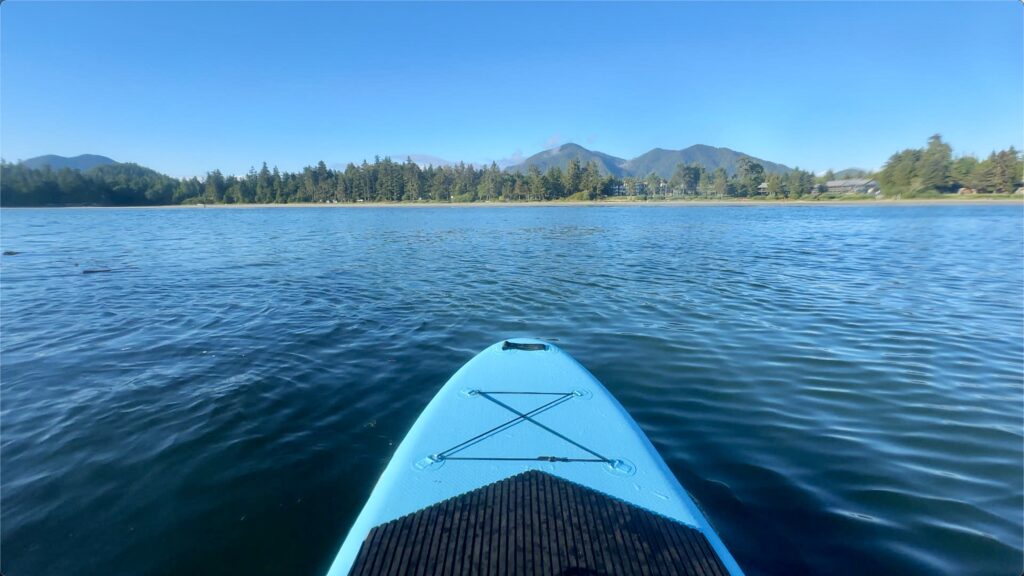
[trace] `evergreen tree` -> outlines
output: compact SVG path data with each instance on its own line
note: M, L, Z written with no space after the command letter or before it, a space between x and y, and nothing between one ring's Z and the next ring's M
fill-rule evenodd
M219 170L215 170L207 174L205 185L205 200L209 203L218 203L223 202L224 198L225 185L225 181L223 176Z
M514 200L520 201L528 198L529 193L529 189L525 179L521 177L516 177L512 194Z
M579 158L573 158L568 161L563 178L563 183L564 195L568 197L578 194L582 188L583 170L582 170Z
M928 145L915 166L915 171L919 179L917 187L927 189L944 191L948 188L949 180L949 170L951 162L951 147L942 141L938 133L929 138Z
M732 195L732 191L729 186L727 171L723 167L718 167L714 172L712 186L713 193L716 197L721 198Z
M786 198L786 189L784 180L779 174L771 173L765 179L765 183L767 187L766 193L769 198L773 199Z
M969 187L972 176L978 165L978 160L972 156L964 156L954 161L950 167L949 176L953 189L958 189L962 187Z
M1022 162L1019 154L1012 146L1007 150L1001 151L995 155L994 160L995 185L992 192L1006 194L1013 193L1020 186L1022 179Z
M739 159L737 170L738 186L742 195L751 196L757 193L757 189L760 184L764 182L764 169L761 164L748 157L744 156Z
M550 200L563 198L567 197L567 192L564 186L564 176L561 169L557 166L551 166L545 174L544 178L545 198Z
M528 186L528 199L534 201L543 200L545 196L546 190L545 180L539 168L535 166L531 166L528 170L527 182Z
M418 165L407 158L406 162L403 166L404 193L402 199L405 201L418 201L422 198L423 192L423 175L421 170Z
M708 197L712 196L715 193L713 184L714 182L713 175L705 170L700 170L700 177L698 185L698 192L701 196Z
M911 192L916 174L916 167L920 151L909 149L893 154L878 175L878 180L884 193L893 196Z
M795 168L784 176L786 192L787 191L787 198L798 198L806 194L803 189L803 172L799 168Z
M595 161L589 161L585 167L581 176L581 194L588 200L596 200L604 195L604 180L601 175L599 167Z

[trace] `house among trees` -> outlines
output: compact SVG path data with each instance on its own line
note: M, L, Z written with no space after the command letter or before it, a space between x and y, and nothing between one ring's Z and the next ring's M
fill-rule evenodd
M757 186L757 194L760 195L766 195L768 191L769 186L767 182L763 182Z
M878 182L872 179L860 178L850 179L830 180L825 183L828 193L849 194L869 194L876 195L880 192Z

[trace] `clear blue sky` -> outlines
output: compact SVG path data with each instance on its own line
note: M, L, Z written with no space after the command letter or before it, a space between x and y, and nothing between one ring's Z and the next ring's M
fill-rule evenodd
M264 161L290 171L323 159L331 166L383 155L421 154L479 163L535 153L554 144L570 141L628 159L654 147L681 148L698 143L729 147L762 158L817 171L853 166L877 169L897 149L922 146L930 134L941 133L957 152L981 155L1024 142L1024 16L1019 1L955 3L362 4L342 3L34 3L9 0L0 7L0 121L2 156L12 161L42 154L96 153L149 166L176 176L202 174L214 168L240 174Z

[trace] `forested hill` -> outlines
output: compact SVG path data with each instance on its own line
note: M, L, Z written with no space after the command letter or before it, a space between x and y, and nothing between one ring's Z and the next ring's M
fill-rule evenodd
M115 160L104 156L91 154L83 154L75 157L67 157L56 155L48 155L40 156L21 161L20 164L26 167L36 169L40 169L47 166L52 170L61 170L65 168L75 170L88 170L99 166L117 164Z
M179 181L154 170L130 163L101 164L86 170L67 168L54 171L48 163L36 170L23 162L18 164L0 163L0 206L106 205L121 206L171 204Z
M569 143L546 150L529 157L519 164L512 166L507 169L512 172L526 173L531 167L536 167L543 173L554 167L565 170L570 160L578 160L580 164L585 165L591 162L595 162L602 174L620 177L632 175L627 173L623 167L627 162L627 160L599 152L589 150L577 144Z
M591 150L577 144L570 143L541 152L508 169L514 172L526 172L533 166L545 172L553 166L565 170L569 161L574 159L585 165L591 161L595 161L603 174L619 177L645 178L652 173L666 180L671 178L678 165L701 165L708 173L722 167L730 177L737 172L741 158L749 158L762 166L767 173L785 174L792 170L787 166L753 157L730 149L703 145L696 145L678 150L655 148L638 157L628 160Z
M664 178L670 178L677 165L699 165L709 172L719 168L724 168L729 175L736 174L741 158L747 157L762 165L766 173L787 174L791 169L787 166L753 157L730 149L703 145L695 145L679 150L669 150L657 148L627 162L623 168L633 176L643 177L653 173Z

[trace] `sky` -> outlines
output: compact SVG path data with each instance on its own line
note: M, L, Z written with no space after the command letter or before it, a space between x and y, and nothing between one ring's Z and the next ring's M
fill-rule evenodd
M697 144L728 147L756 157L816 171L853 167L877 169L897 150L924 146L928 136L939 132L958 154L984 155L1012 145L1024 149L1024 5L1017 1L953 3L405 3L135 2L55 3L9 0L0 5L0 155L9 162L44 154L100 154L148 166L176 177L200 175L214 169L239 175L264 162L291 171L322 160L332 167L385 155L399 160L411 155L477 163L507 163L568 141L626 159L656 148L678 149Z

